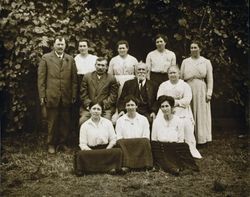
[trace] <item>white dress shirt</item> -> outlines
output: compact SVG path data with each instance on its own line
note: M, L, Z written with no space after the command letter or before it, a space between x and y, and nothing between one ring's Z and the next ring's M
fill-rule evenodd
M137 112L135 118L132 119L127 116L127 114L125 114L118 119L116 123L116 127L117 139L137 138L148 138L149 140L150 136L149 123L146 117L138 113Z

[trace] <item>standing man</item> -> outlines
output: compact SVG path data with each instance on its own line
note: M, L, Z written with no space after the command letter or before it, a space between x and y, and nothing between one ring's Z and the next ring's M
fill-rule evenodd
M58 148L66 151L68 150L67 145L66 147L70 128L70 111L72 103L76 102L77 90L77 73L74 58L64 52L66 46L65 39L60 36L55 38L54 47L53 51L42 56L38 69L38 88L41 105L46 108L47 113L48 129L48 137L47 141L48 145L48 152L54 154Z
M81 116L79 121L80 125L84 122L90 118L89 105L91 101L96 102L100 102L101 100L104 104L103 109L103 117L107 118L107 119L111 120L112 113L114 113L115 109L116 99L117 101L118 91L119 85L113 75L107 73L108 65L107 59L103 57L98 57L95 65L96 69L97 70L90 73L88 73L83 77L80 89L80 98L82 103Z
M152 122L155 117L156 112L157 114L157 108L156 99L157 89L154 83L146 78L148 74L148 68L146 64L141 62L136 65L135 70L136 68L136 78L126 81L124 84L121 95L118 101L118 109L119 117L125 114L125 102L124 98L128 95L134 95L136 99L137 97L138 103L137 108L137 112L147 117L149 123L153 123Z
M155 38L156 49L148 54L146 58L146 63L149 68L150 72L149 75L150 79L156 83L158 88L160 84L168 79L168 76L167 71L170 66L175 65L176 65L176 57L175 53L165 48L168 39L167 36L161 35L163 34L158 34Z

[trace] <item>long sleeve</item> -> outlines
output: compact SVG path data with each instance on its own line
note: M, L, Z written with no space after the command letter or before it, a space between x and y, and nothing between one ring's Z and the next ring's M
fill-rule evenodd
M146 138L150 139L150 134L149 123L147 119L145 117L144 121L145 120L143 124L143 136L141 137Z
M110 86L110 92L109 96L105 99L103 101L104 105L104 109L110 109L114 103L115 104L117 102L118 94L119 85L115 78L113 78L113 80L109 83L111 83Z
M46 84L47 72L47 68L46 64L45 57L43 56L39 63L38 70L38 88L40 100L42 98L46 98Z
M182 62L180 70L180 78L184 80L184 74L185 62L185 58Z
M151 63L151 58L150 53L149 53L146 58L146 64L148 68L148 74L147 78L150 79L150 75L151 67L152 66Z
M176 56L173 52L173 57L171 61L171 66L175 66L176 64Z
M207 73L206 77L207 85L207 94L211 96L212 96L213 88L213 72L212 65L209 59L207 62Z
M165 94L165 89L163 84L161 84L158 89L157 96L157 100L160 96L165 95L164 92Z
M180 143L184 142L184 126L183 119L180 119L179 123L178 124L178 129L177 127L178 131L178 142Z
M87 142L87 133L86 129L84 125L82 125L80 129L79 144L80 148L82 149L80 150L92 150L88 147Z
M72 98L75 98L76 100L77 96L78 84L78 82L77 70L75 62L73 59L73 63L72 67L73 65L72 72Z
M116 143L116 139L117 139L115 131L113 126L111 122L110 123L108 126L109 134L109 143L107 147L107 149L112 148Z
M114 63L113 61L115 60L112 58L109 64L108 73L114 75L114 69L113 71Z
M115 129L117 137L117 140L122 139L123 139L122 129L123 131L122 126L121 119L118 119L116 123Z
M81 83L80 92L80 98L83 104L83 107L86 108L88 107L91 101L89 97L88 88L88 84L87 79L85 74L84 76Z
M176 99L175 102L181 107L185 108L189 106L192 99L192 92L191 88L188 84L184 83L183 84L184 88L183 88L184 90L183 97L179 99Z
M152 129L151 140L154 141L158 141L157 132L157 122L155 119L153 122Z
M129 84L126 82L125 82L121 92L121 94L119 98L117 103L118 113L120 113L120 112L125 110L124 107L124 98L127 96L129 88Z

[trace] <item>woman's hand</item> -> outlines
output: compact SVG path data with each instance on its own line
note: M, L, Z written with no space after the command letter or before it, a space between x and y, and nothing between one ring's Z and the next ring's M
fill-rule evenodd
M210 102L211 98L211 95L208 95L207 93L206 98L206 102Z

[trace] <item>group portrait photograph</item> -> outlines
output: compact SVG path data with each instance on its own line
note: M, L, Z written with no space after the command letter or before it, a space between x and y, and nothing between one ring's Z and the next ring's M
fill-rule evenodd
M0 102L1 128L0 195L4 197L31 197L35 196L48 197L80 196L93 197L142 197L248 197L250 193L249 146L250 119L249 0L107 0L1 0L0 9Z

